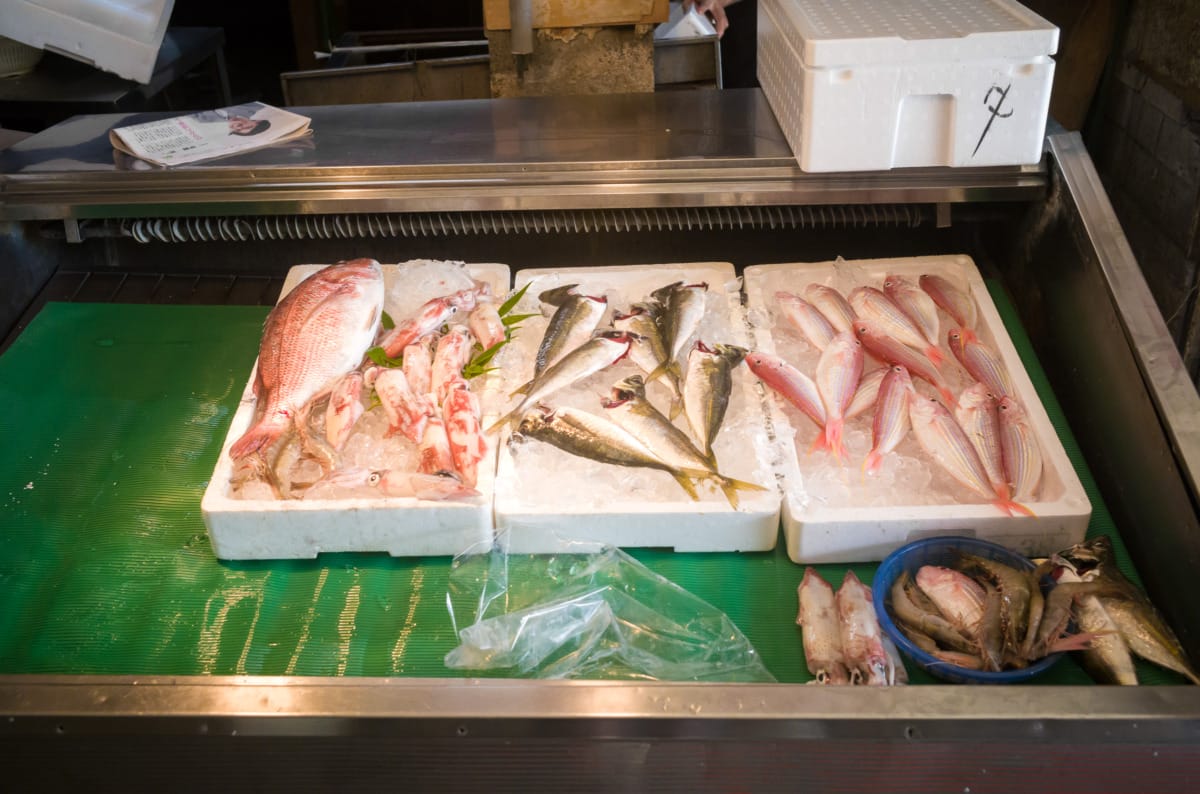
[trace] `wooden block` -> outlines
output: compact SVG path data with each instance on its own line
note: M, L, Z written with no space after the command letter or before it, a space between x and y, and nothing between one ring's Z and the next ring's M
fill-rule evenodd
M561 28L615 25L656 24L667 21L669 14L669 0L533 0L533 28ZM485 29L490 30L507 30L511 28L509 9L509 0L483 0Z

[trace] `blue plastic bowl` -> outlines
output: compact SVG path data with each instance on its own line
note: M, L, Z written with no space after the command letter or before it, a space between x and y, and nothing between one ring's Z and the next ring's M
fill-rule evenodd
M891 587L902 572L907 571L912 578L923 565L954 567L958 561L957 550L1006 564L1018 570L1033 570L1036 566L1030 560L997 544L966 537L934 537L910 543L894 551L881 562L872 582L873 602L882 629L905 655L933 676L949 682L972 684L1005 684L1025 682L1043 673L1060 660L1062 653L1051 654L1031 664L1027 668L1000 672L986 672L960 667L938 659L914 645L893 621L886 603L890 598Z

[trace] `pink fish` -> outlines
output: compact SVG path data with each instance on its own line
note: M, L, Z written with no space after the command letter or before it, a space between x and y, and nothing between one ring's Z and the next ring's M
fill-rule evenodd
M963 486L1009 515L1016 513L1031 515L1029 509L1011 500L998 498L976 450L948 409L933 399L918 398L909 402L910 419L914 434L923 450L945 471Z
M836 333L834 327L814 305L800 297L785 291L778 291L775 295L780 311L785 320L819 350L824 350Z
M462 378L458 377L450 382L442 406L442 415L455 471L460 474L465 485L473 488L477 482L477 465L488 453L488 445L481 432L480 419L481 413L478 399Z
M904 367L894 364L884 377L880 387L872 429L873 435L873 445L863 464L863 472L872 473L878 470L885 455L894 450L907 434L910 424L908 413L908 403L914 391L910 376Z
M864 373L850 405L847 407L844 419L848 422L875 406L883 378L891 367L880 367Z
M807 567L798 590L799 609L796 621L802 628L802 640L805 656L806 665L818 684L842 685L849 684L850 680L842 649L841 631L834 591L829 583L821 577L813 567Z
M977 323L977 309L973 299L967 294L962 292L944 277L929 274L919 276L919 285L941 309L945 311L962 328L973 330Z
M863 346L850 332L839 332L823 352L817 366L815 381L824 406L826 419L824 437L824 444L839 459L847 453L842 438L845 411L852 399L860 381L863 368Z
M430 416L425 426L418 447L418 472L428 474L436 474L454 471L454 462L449 440L444 422L440 416Z
M812 283L805 288L803 297L818 309L837 332L849 331L855 318L854 311L843 296L836 289L817 283Z
M948 405L954 405L954 395L927 358L883 333L869 322L858 319L854 325L855 333L869 353L886 363L905 367L911 375L920 378L936 388Z
M1016 394L1006 368L997 353L979 341L975 334L959 327L949 329L947 339L948 345L960 363L974 379L986 385L996 399Z
M504 341L506 337L506 330L495 304L490 301L480 301L468 316L468 326L471 332L482 346L486 350Z
M355 371L344 376L332 390L326 410L325 419L326 437L335 450L341 450L345 445L355 424L365 411L361 398L364 382L363 373Z
M418 394L412 390L401 369L376 368L369 376L389 421L388 436L400 431L410 441L419 442L424 432L426 423L435 411L434 405L426 394Z
M935 367L939 366L944 357L938 348L936 340L932 342L927 341L920 330L895 302L890 299L884 292L869 286L863 286L852 291L849 297L849 301L858 318L871 323L883 333L901 343L924 354Z
M938 310L936 304L929 295L904 277L894 274L887 274L884 283L884 291L896 304L920 331L923 338L929 345L936 346L940 343Z
M891 660L882 642L883 634L873 605L871 589L862 583L851 569L846 574L835 598L839 619L845 663L850 672L852 684L864 683L875 686L887 685L890 680L894 680L894 674L891 670Z
M305 428L293 419L316 398L328 392L340 377L357 368L376 334L384 302L384 284L380 264L372 259L358 259L324 268L300 283L272 309L265 322L253 388L256 399L254 419L249 429L230 447L229 455L234 461L267 448L293 426L304 438Z
M987 386L981 383L977 383L961 392L955 411L955 417L979 455L998 498L1005 500L1010 499L1010 489L1004 475L999 422L996 399L989 393Z
M431 392L439 406L444 401L446 393L455 379L460 378L463 369L470 360L472 351L473 339L470 331L464 325L454 325L437 343L431 370Z
M411 389L418 394L429 394L432 389L432 359L431 346L434 338L430 335L405 347L403 351L402 368Z
M1013 397L1004 397L999 401L998 412L1004 476L1011 488L1014 499L1032 499L1036 494L1043 470L1043 456L1023 407Z
M488 292L487 284L478 283L474 287L428 301L421 307L416 316L399 324L384 336L380 343L389 357L397 357L405 347L421 337L437 330L459 311L470 311L475 308L480 297Z
M925 565L918 569L915 579L917 585L952 625L973 639L977 634L982 620L986 594L982 586L961 572L940 566Z
M823 431L825 424L825 410L815 383L806 375L780 358L761 352L755 351L747 354L745 360L751 372L769 387L787 400L817 424Z

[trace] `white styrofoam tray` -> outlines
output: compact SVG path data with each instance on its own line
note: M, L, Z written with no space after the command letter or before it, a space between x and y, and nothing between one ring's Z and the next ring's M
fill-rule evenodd
M701 501L692 501L665 471L607 465L579 458L531 438L511 447L506 442L512 428L505 429L501 438L495 495L495 510L498 539L516 553L548 553L568 551L579 541L598 542L627 547L669 547L679 551L760 551L775 548L781 504L774 471L781 452L770 442L755 382L744 364L735 369L733 392L724 425L713 446L721 473L766 486L768 491L741 491L739 508L734 511L718 489L700 483ZM652 290L676 281L709 283L706 315L693 339L746 345L748 340L740 305L739 285L732 266L726 262L640 266L575 267L558 270L521 270L515 275L515 288L534 281L517 309L522 312L538 312L537 293L567 283L579 283L581 293L608 296L609 306L601 325L607 325L613 310L627 311L632 303L649 299ZM618 381L640 371L626 359L543 401L549 405L566 405L603 416L600 401ZM499 364L505 373L505 393L509 393L532 375L532 359L549 320L541 316L528 321ZM648 387L647 396L665 413L669 400L667 387L656 381ZM686 431L686 419L681 412L675 423ZM690 341L680 358L685 368ZM504 410L518 405L514 398Z
M393 556L454 555L480 542L492 541L492 494L495 472L495 446L478 466L478 497L449 501L435 501L406 497L287 500L237 498L231 495L230 478L234 469L227 450L247 429L253 416L255 398L252 391L253 368L202 500L202 512L216 557L223 559L266 559L313 558L322 552L357 551L384 551ZM408 316L408 309L455 289L436 282L427 282L415 290L405 290L405 272L435 264L423 259L383 267L389 308L398 297L406 308L391 312L398 323ZM507 293L510 276L507 264L471 264L464 266L471 277L487 282L496 297ZM496 401L495 379L489 375L479 386L471 385L480 397L484 427L493 418ZM300 265L290 269L281 292L281 298L305 278L322 269L325 265Z
M175 0L7 0L0 16L0 34L32 46L51 50L143 84L149 84Z
M921 0L898 0L884 4L867 0L762 0L759 4L757 73L764 92L802 169L813 172L879 170L903 167L1024 165L1040 160L1053 77L1059 29L1013 0L950 0L934 4Z
M872 411L849 422L846 431L850 460L841 468L825 452L807 452L819 432L815 424L779 396L768 391L768 408L781 444L785 445L783 524L789 558L798 563L878 561L903 544L930 535L964 535L992 541L1029 556L1045 555L1083 540L1092 508L971 257L959 255L912 258L781 264L746 267L744 279L748 316L758 348L783 358L812 377L820 353L774 311L775 293L780 290L801 294L808 283L817 282L838 288L846 296L853 287L866 284L882 288L883 277L890 271L915 281L922 272L945 276L975 299L979 314L977 335L1000 355L1032 425L1045 461L1041 488L1036 501L1025 502L1036 517L1009 517L988 503L970 503L971 495L928 460L910 433L893 454L886 457L882 469L885 477L923 467L929 471L927 486L884 494L876 479L863 476L860 465L871 445ZM954 322L940 310L944 376L956 396L971 380L945 345L945 334ZM915 377L913 382L922 394L936 393ZM906 482L922 482L922 474L902 474ZM882 365L867 356L866 371Z

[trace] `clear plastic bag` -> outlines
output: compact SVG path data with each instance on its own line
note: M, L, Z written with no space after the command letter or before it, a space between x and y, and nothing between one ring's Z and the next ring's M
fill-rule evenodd
M498 546L473 549L455 558L450 575L447 605L460 644L445 656L448 668L502 672L515 677L687 681L775 682L752 645L724 613L649 569L620 549L580 543L578 553L543 555L508 555Z

